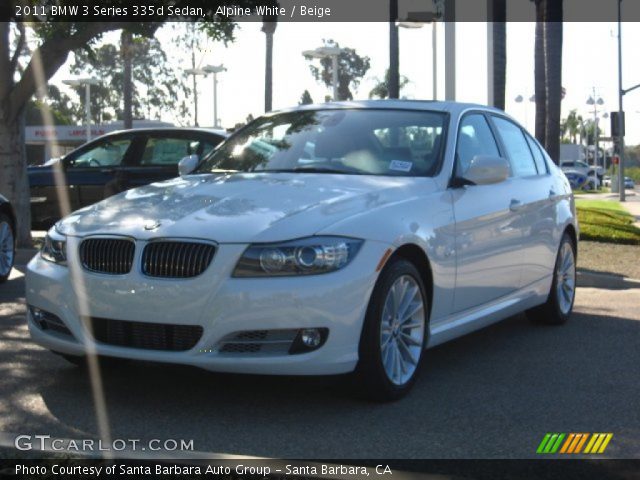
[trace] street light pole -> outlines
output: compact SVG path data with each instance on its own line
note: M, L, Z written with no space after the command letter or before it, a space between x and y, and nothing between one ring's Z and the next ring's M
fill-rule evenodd
M411 29L422 28L424 24L431 23L432 27L431 33L432 49L432 96L434 101L437 100L438 87L437 84L438 80L437 57L437 27L436 29L437 20L440 18L438 12L426 11L421 11L417 12L408 12L406 20L396 22L397 26L399 27Z
M438 81L437 60L437 35L436 22L435 19L432 23L432 71L433 93L433 100L436 101L437 99L438 88L437 85Z
M596 107L604 105L604 101L600 98L596 96L596 90L593 86L592 95L587 101L587 105L593 105L593 122L594 128L593 139L594 153L593 160L594 172L597 179L597 173L599 154L599 124L598 111Z
M85 83L85 107L86 129L86 135L87 143L91 138L91 122L90 99L90 83Z
M321 59L326 58L331 58L332 62L332 74L333 100L338 101L338 88L339 78L338 74L339 64L339 56L342 51L342 49L336 46L325 46L310 50L302 51L302 56Z
M333 98L335 102L338 98L338 55L333 55L331 56L332 60L332 68L333 72L332 72L333 94Z
M94 78L80 78L78 79L63 80L63 83L70 86L75 86L80 87L84 85L85 87L85 110L86 132L86 139L88 143L91 139L91 120L90 97L90 89L91 85L97 85L100 83L98 79Z
M618 75L619 97L619 113L617 117L618 129L619 161L619 174L618 178L619 186L619 202L625 202L624 173L624 145L623 122L623 97L625 93L622 84L622 46L621 31L622 27L621 16L621 6L622 0L618 0Z
M184 72L190 75L193 75L194 95L194 126L197 127L199 126L198 121L198 99L197 86L196 75L202 75L204 76L208 73L202 69L198 68L193 68L187 69Z
M219 127L218 120L219 122L218 114L217 91L217 86L218 82L217 78L217 74L227 70L223 65L214 66L212 65L208 65L201 69L205 72L213 74L213 98L214 118L213 127Z

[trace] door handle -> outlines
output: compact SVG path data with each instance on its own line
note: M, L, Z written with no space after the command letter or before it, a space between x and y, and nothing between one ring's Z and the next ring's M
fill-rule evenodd
M522 206L522 202L516 199L512 199L510 203L509 209L513 212L519 211Z
M101 169L101 172L104 173L114 173L115 171L115 169L111 168L104 168L106 169Z

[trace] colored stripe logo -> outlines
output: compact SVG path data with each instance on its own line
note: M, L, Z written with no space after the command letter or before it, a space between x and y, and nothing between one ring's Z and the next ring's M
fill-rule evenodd
M537 454L580 454L603 454L613 436L613 433L546 433L536 451Z

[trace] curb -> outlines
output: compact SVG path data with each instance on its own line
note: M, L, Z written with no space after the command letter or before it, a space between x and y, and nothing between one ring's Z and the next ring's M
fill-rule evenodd
M577 286L580 287L599 288L604 289L627 289L640 288L640 280L632 279L626 277L601 273L586 272L578 271L577 274Z

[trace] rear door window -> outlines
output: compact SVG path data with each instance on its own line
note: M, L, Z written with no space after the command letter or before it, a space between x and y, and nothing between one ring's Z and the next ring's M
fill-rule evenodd
M537 171L534 159L527 141L521 128L512 122L503 118L494 116L493 121L502 140L510 161L513 175L517 177L522 177L536 175Z
M544 174L548 173L547 166L541 149L535 140L529 135L525 133L525 137L528 143L532 153L538 174Z
M140 166L174 166L178 164L180 160L186 156L196 154L200 156L201 158L211 152L214 148L213 144L203 139L197 138L162 136L164 137L148 137L140 162Z

